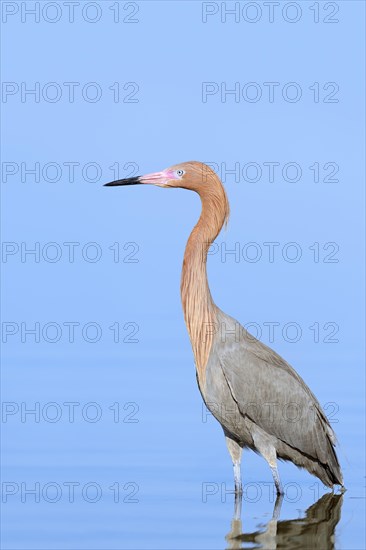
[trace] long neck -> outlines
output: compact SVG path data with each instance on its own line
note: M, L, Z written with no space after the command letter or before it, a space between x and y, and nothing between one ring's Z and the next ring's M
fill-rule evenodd
M216 315L217 309L212 298L208 284L206 264L209 247L218 235L229 212L229 206L225 192L220 182L220 186L215 194L201 195L202 207L201 215L188 240L184 256L181 283L181 296L184 315L194 354L197 371L200 383L204 383L205 377L205 369L212 345L213 335L217 329L216 324L217 319Z

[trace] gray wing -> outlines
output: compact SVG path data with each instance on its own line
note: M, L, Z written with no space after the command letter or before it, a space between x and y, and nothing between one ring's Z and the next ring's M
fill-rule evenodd
M292 367L274 351L249 334L242 328L240 340L229 338L215 346L215 351L232 396L243 416L248 418L267 433L312 459L324 464L329 462L330 454L335 456L333 448L335 441L334 433L317 399L305 383ZM234 320L225 315L226 322Z

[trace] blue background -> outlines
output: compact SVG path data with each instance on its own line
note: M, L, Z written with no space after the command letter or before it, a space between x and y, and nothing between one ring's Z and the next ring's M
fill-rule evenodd
M29 414L22 423L20 412L2 416L3 481L16 483L20 490L3 503L3 547L9 549L223 548L232 517L232 495L221 498L221 483L232 490L232 469L220 426L204 412L196 384L192 352L183 319L179 293L181 263L186 240L200 213L199 199L191 192L148 187L104 188L101 184L117 178L110 166L120 163L119 177L130 175L129 162L141 175L192 159L231 167L257 162L264 172L256 183L227 174L225 183L231 206L231 220L209 258L209 280L216 304L243 323L257 323L263 331L258 335L295 366L331 416L340 444L339 454L347 487L336 537L339 548L364 548L363 526L364 484L364 298L363 291L364 145L363 68L364 2L336 2L338 23L325 23L325 3L319 2L320 22L315 24L310 2L299 2L301 18L292 24L282 17L283 1L271 24L263 3L258 23L236 22L232 16L222 23L220 9L203 24L201 2L137 2L136 23L121 21L135 10L135 3L120 2L120 22L113 22L112 2L97 2L100 19L92 24L81 17L81 5L75 8L75 22L70 24L66 7L60 1L61 19L51 24L52 9L36 23L31 15L21 22L21 3L11 2L20 10L3 21L3 81L32 86L56 81L63 91L59 102L23 100L20 93L3 97L2 232L3 246L40 247L40 257L3 254L2 326L3 330L2 399L20 408L56 402L63 413L56 423L42 413L38 422ZM251 492L243 503L243 528L247 533L270 520L273 506L263 484L271 482L270 470L261 458L246 451L242 463L243 483L261 483L257 502ZM295 519L325 491L319 481L289 464L280 464L283 483L297 483L300 501L284 500L280 519ZM263 98L254 103L217 93L202 101L202 82L215 82L232 90L235 82L260 84ZM65 488L57 502L22 494L21 485L79 482L74 503L70 503ZM56 163L62 169L58 181L21 174L21 165ZM138 484L137 502L122 502L130 488L125 488L117 504L109 487L117 482ZM139 87L134 103L114 102L110 86L119 81L122 100L131 89L123 90L125 83L136 82ZM284 100L280 91L287 82L298 82L303 96L295 103ZM84 100L79 90L88 82L96 82L103 94L97 103ZM280 170L289 161L301 165L302 175L298 182L286 182ZM90 481L102 487L102 498L93 504L82 496L81 487ZM302 256L296 263L284 259L281 252L288 242L296 242ZM96 423L84 419L80 410L92 401L103 414ZM83 337L81 328L92 321L100 330L100 339L92 344ZM302 328L297 343L283 337L282 328L291 321ZM335 182L325 182L322 166L331 161L340 167ZM82 256L82 248L93 241L102 255L95 263ZM263 254L257 262L247 261L242 251L253 241ZM62 252L59 261L45 260L41 253L50 241ZM338 83L337 103L325 103L324 83ZM40 341L21 333L21 323L41 325ZM62 328L59 341L51 343L54 328L42 336L42 328L51 322ZM325 243L337 243L336 262L326 262ZM219 492L203 501L202 483L215 483ZM270 182L263 162L280 162L274 181ZM68 420L65 402L79 402L74 423ZM82 169L88 162L99 165L97 176L83 177ZM325 342L330 322L338 325L337 342ZM64 82L78 82L73 103L69 102ZM280 82L271 103L264 82ZM272 343L264 323L280 323ZM280 242L270 263L265 242ZM77 242L74 262L69 261L66 242ZM110 405L120 403L121 419L114 423ZM64 322L78 322L72 343ZM120 341L115 344L110 326L120 323ZM73 182L64 163L78 162ZM316 103L310 85L320 82L320 101ZM310 168L317 161L321 166L318 184ZM137 324L136 342L122 342ZM119 242L120 261L116 262L110 247ZM320 243L320 261L314 262L313 243ZM313 323L320 325L320 342L314 342ZM14 323L19 332L7 337L8 323ZM239 245L240 258L223 253ZM8 175L9 166L19 166L16 174Z

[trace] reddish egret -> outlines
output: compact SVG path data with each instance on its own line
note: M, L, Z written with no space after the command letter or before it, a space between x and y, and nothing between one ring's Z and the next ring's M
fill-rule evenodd
M198 386L207 407L223 427L227 445L234 467L235 492L241 495L242 489L240 468L242 449L249 448L262 455L270 466L278 495L283 492L277 467L277 458L290 461L316 476L327 486L344 485L339 463L334 449L336 441L335 435L317 399L302 379L290 365L275 352L248 333L237 321L220 310L213 301L208 284L206 268L207 255L210 245L216 238L229 215L229 205L226 193L218 176L205 164L192 161L173 166L160 172L111 182L107 186L142 184L151 184L162 187L176 187L191 190L199 194L202 204L201 215L188 240L184 256L181 283L181 297L185 320L194 354Z

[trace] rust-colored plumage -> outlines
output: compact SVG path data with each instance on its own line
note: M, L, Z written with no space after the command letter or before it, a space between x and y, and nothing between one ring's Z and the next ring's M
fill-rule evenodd
M202 208L201 215L188 240L184 256L181 283L181 294L184 316L193 349L200 391L207 406L223 428L228 448L233 462L236 493L241 493L240 465L242 449L247 447L261 454L269 464L278 493L282 492L277 466L277 458L291 461L298 466L306 469L330 487L336 484L343 485L343 478L334 448L336 440L334 433L317 399L295 370L275 352L250 335L238 322L219 309L213 301L208 284L206 265L208 249L229 217L229 203L223 186L217 175L205 164L192 161L170 167L160 172L123 180L118 180L107 185L153 184L162 187L178 187L197 192L201 198ZM295 422L284 415L290 405L297 415ZM273 405L271 412L264 409L268 405Z
M193 349L200 387L205 385L205 370L212 345L214 329L217 325L217 308L213 301L208 284L206 266L208 249L219 233L224 223L228 221L229 213L229 204L223 185L217 185L217 176L208 166L195 162L183 164L185 170L190 172L190 185L200 196L202 204L202 210L201 215L188 240L184 256L181 283L181 297L185 320Z

